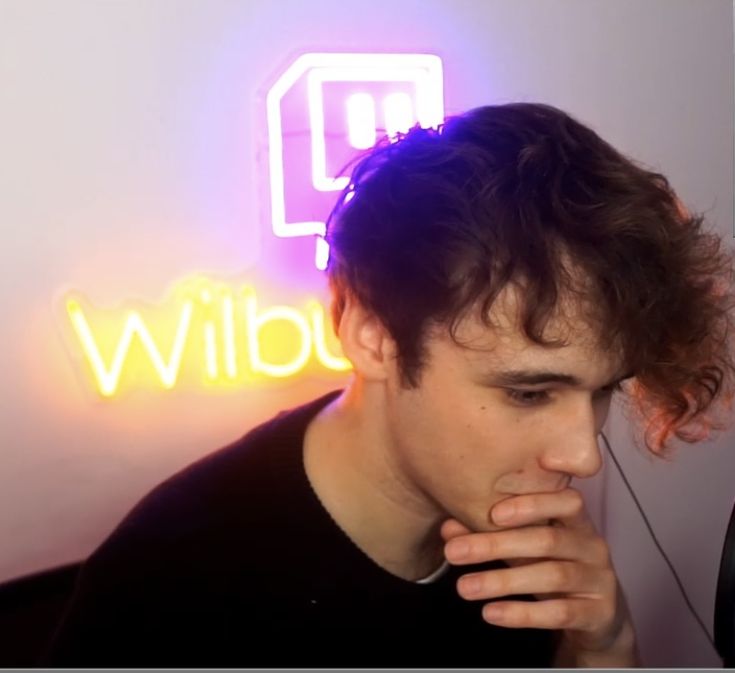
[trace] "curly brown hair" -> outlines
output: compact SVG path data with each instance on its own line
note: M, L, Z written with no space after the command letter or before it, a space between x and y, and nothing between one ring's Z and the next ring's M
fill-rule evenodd
M664 176L625 156L572 116L548 104L513 103L478 108L446 120L439 129L415 128L391 142L386 138L356 162L350 182L328 219L327 234L331 252L327 272L333 296L332 315L336 331L348 295L377 316L397 343L399 366L404 385L416 387L425 358L425 338L429 325L446 325L454 339L459 321L474 306L488 325L490 307L508 283L523 280L522 327L526 337L538 344L554 347L561 343L544 339L543 330L565 292L585 296L604 348L618 346L634 379L622 389L631 409L644 424L647 449L664 456L672 436L691 444L726 426L718 412L731 409L733 394L733 257L718 235L705 231L705 215L688 212ZM588 281L581 289L568 272L567 256Z

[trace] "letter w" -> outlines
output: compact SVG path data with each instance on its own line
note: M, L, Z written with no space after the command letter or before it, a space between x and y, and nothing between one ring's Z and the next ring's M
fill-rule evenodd
M128 314L122 334L117 344L112 362L109 368L105 365L94 336L80 305L75 300L68 300L66 304L67 312L87 358L92 368L100 393L108 398L116 392L123 366L128 355L133 338L137 334L145 349L164 387L168 389L174 387L179 372L183 351L191 320L193 309L192 301L188 301L183 305L170 357L166 363L146 325L139 313L132 311Z

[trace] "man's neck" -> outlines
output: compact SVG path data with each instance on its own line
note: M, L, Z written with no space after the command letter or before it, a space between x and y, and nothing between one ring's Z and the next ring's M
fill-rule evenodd
M441 511L416 489L401 472L390 444L390 435L373 400L356 383L318 414L308 427L304 441L304 465L311 485L325 508L347 536L369 557L382 568L401 578L414 581L429 575L439 567L443 560L443 544L438 530L443 520Z

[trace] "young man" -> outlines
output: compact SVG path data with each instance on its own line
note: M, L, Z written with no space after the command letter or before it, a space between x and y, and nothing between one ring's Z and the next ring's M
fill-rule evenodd
M383 142L360 160L327 228L334 325L354 372L348 387L280 415L172 477L144 499L85 564L74 598L44 664L71 666L393 666L422 667L577 666L618 667L638 665L633 625L604 541L595 530L571 481L596 475L602 464L597 441L616 389L623 389L643 424L647 447L662 452L672 437L695 442L715 423L714 412L732 389L730 256L677 199L664 176L641 168L571 117L551 106L523 103L479 108L448 120L439 131L414 129L396 142Z

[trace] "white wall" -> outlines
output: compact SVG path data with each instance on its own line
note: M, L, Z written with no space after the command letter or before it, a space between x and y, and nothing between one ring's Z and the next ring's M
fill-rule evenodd
M708 211L713 225L730 241L733 224L733 24L731 0L455 0L318 0L167 0L0 0L0 249L2 253L0 368L4 375L0 399L0 581L87 555L141 495L170 473L233 438L272 413L339 385L340 378L309 377L294 383L225 391L137 391L110 402L95 398L64 340L58 301L65 287L85 291L99 306L114 306L129 298L158 303L175 281L195 271L245 278L253 269L266 236L257 152L262 146L262 91L293 55L306 51L430 51L444 58L447 113L482 104L523 100L547 102L569 111L625 152L666 174L689 207ZM663 544L711 631L717 563L734 489L735 460L731 432L709 444L683 448L671 465L651 460L632 449L624 420L614 415L608 432L614 447ZM688 614L620 479L608 463L603 475L585 488L611 544L616 565L634 611L647 666L716 666L720 663Z

